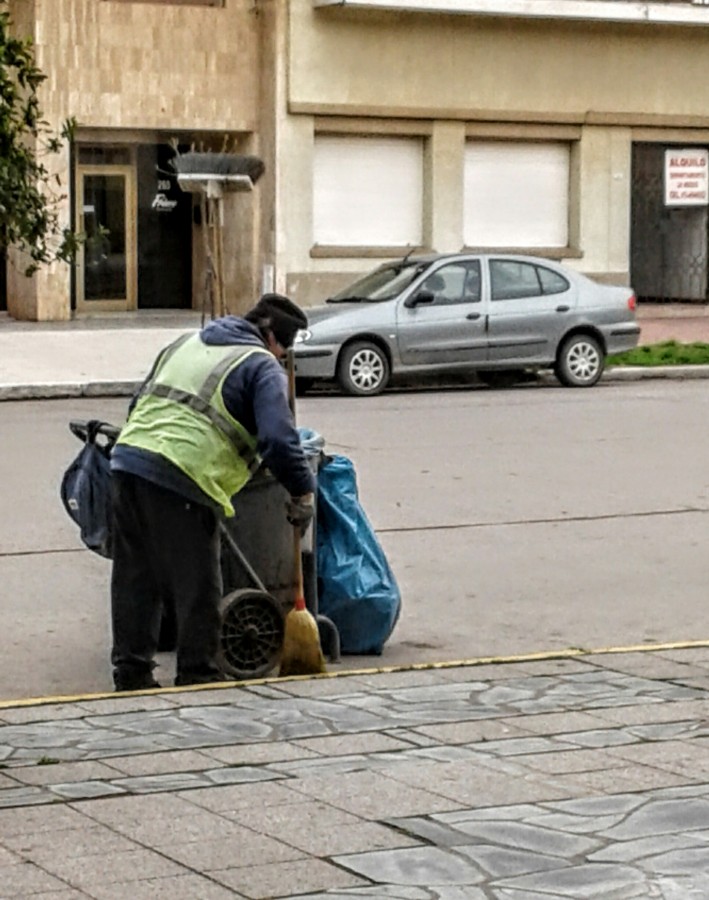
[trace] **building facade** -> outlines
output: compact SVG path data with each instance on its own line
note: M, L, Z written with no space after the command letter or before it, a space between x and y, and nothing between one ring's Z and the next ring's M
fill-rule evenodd
M33 37L38 65L47 76L40 95L46 120L57 129L66 118L76 119L75 139L60 158L51 160L68 194L62 206L62 222L87 235L76 268L57 264L27 280L10 252L7 292L8 312L19 319L58 320L82 313L199 306L203 289L204 256L199 203L179 189L171 162L175 149L220 149L249 154L257 152L263 110L259 10L253 0L230 0L224 5L202 0L141 2L137 0L10 0L10 10L17 32ZM241 194L225 205L225 231L230 235L224 277L232 295L252 290L260 206Z
M39 65L48 76L42 98L48 120L55 124L72 115L78 122L75 142L56 164L69 189L64 218L88 235L78 267L55 266L27 281L9 264L7 309L17 318L60 319L92 311L199 307L204 297L203 227L194 199L179 190L169 161L176 148L221 148L261 156L267 169L254 191L225 200L226 292L230 311L241 311L261 288L284 290L305 306L321 301L348 280L382 261L419 248L445 252L476 248L520 251L555 258L600 280L633 284L640 299L707 302L707 162L709 143L709 2L682 0L648 3L620 0L12 0L16 26L35 38Z

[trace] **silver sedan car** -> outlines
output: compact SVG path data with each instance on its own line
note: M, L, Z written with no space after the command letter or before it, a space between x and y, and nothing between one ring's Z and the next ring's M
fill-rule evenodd
M295 345L296 379L301 393L317 381L337 381L344 393L363 396L379 394L393 377L475 371L490 387L515 384L529 370L552 367L559 381L566 386L588 387L597 383L603 372L606 356L633 348L638 344L640 329L636 321L636 299L631 288L603 285L550 260L517 255L467 253L408 257L381 266L331 298L323 306L306 309L309 327L298 334Z

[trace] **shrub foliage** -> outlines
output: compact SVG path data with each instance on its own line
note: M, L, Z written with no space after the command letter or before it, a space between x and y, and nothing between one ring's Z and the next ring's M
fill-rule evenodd
M34 48L31 39L17 37L13 33L9 12L2 8L7 4L0 0L0 244L4 248L13 246L24 252L28 258L25 274L30 275L41 265L57 260L72 262L80 239L70 229L60 227L59 208L64 197L60 177L50 172L47 164L49 157L60 153L66 141L71 141L74 127L73 119L65 121L57 133L43 117L38 96L39 87L47 79L35 62Z

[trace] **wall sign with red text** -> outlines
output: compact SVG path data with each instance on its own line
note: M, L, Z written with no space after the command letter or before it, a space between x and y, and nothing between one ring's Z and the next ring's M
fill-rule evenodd
M666 206L705 206L709 204L709 150L697 148L685 149L669 149L665 151L665 167L664 190Z

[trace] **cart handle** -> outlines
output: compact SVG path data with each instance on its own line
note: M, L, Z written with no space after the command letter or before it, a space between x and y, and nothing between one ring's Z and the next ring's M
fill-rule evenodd
M110 447L115 443L120 433L120 428L109 423L98 420L78 421L80 420L71 420L69 423L69 429L78 439L85 443L96 443L99 435L105 438L105 446Z

